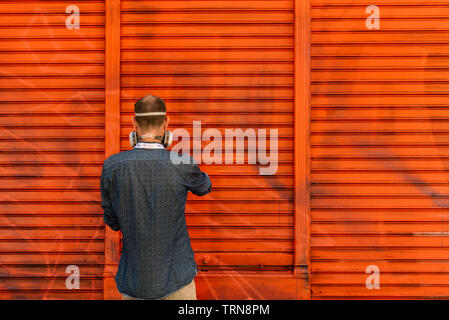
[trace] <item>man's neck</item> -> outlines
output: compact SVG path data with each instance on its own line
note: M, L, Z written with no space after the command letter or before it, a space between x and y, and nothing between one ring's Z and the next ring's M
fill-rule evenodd
M150 135L141 139L140 138L140 142L156 142L161 143L161 142L163 135L157 134L159 133L148 132L147 133L141 134L141 136L148 135L146 134Z
M152 142L157 143L161 143L161 141L157 139L149 138L145 138L139 141L142 142L147 142L151 143Z

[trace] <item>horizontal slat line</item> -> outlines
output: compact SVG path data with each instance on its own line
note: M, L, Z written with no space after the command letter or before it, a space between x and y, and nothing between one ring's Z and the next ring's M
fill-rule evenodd
M384 283L383 282L382 287L449 287L449 284L431 284L409 283ZM318 286L328 286L333 287L337 286L350 287L361 287L366 289L365 283L313 283L313 285Z
M261 272L268 271L285 271L292 270L292 267L289 265L266 265L262 264L256 265L234 265L230 264L226 265L214 265L209 264L205 265L198 265L198 269L201 271L237 271L250 271L248 270Z
M38 225L10 225L6 226L2 226L1 225L0 230L5 230L12 229L20 231L18 230L33 230L37 229L42 230L76 230L85 229L96 230L100 230L104 227L102 226L82 225L77 226L59 225L50 225L52 226L44 225L46 226ZM0 241L2 241L1 238Z
M234 127L240 128L240 126L244 126L247 128L252 128L256 127L261 128L291 128L292 122L277 122L279 123L274 122L270 123L264 122L241 122L227 123L223 124L222 122L216 122L208 121L207 124L204 128L236 128ZM183 123L173 121L171 125L173 127L187 128L191 128L191 125L187 125ZM122 125L122 128L131 128L133 124Z
M46 178L50 179L57 178L74 178L92 179L96 179L100 177L100 175L79 175L79 174L75 176L65 176L61 175L57 176L55 175L47 176L37 175L39 176L23 175L2 175L0 176L0 180L4 179L8 179L12 177L15 178L31 178L35 179L42 178ZM259 177L261 176L257 173L251 175L247 174L243 175L232 175L232 178L233 177ZM231 176L231 175L227 174L211 174L210 177L227 177ZM287 177L291 177L294 175L292 174Z
M416 92L413 93L405 91L401 92L400 91L394 92L385 92L387 91L379 92L348 92L350 91L344 92L345 91L339 92L322 92L312 91L311 94L313 96L366 96L380 96L378 95L385 96L422 96L420 95L429 96L445 96L449 95L446 91L436 92L432 91L432 92L428 91Z
M222 110L210 111L206 112L199 110L189 110L184 109L184 111L178 111L174 112L177 116L180 115L236 115L234 114L242 115L254 115L254 114L258 115L263 114L263 115L282 114L293 114L293 112L289 110L244 110L238 109L230 111L228 110ZM134 115L134 111L124 111L122 108L121 115L129 116ZM0 111L0 117L3 115ZM31 114L36 115L35 112ZM29 112L25 114L30 114ZM170 115L170 112L167 113ZM58 114L61 115L61 113Z
M11 201L6 201L0 200L0 203L5 204L15 204L19 205L24 203L31 204L83 204L88 204L97 205L102 202L99 200L93 201L95 200L88 200L84 201L80 200L64 200L66 201L60 200L31 200Z
M79 124L65 123L63 124L54 124L48 125L42 124L44 125L26 124L19 125L15 124L10 125L8 124L1 124L2 127L13 128L39 128L43 129L64 128L70 127L71 128L95 128L104 129L104 125L94 124Z
M105 151L102 150L104 149L99 149L77 150L65 150L57 151L59 150L54 151L50 150L32 150L32 151L24 149L25 150L15 150L7 149L1 150L0 148L0 153L3 154L39 154L43 153L56 154L74 154L79 155L86 154L90 154L94 153L99 154Z
M38 268L59 267L64 267L64 270L66 265L65 263L59 264L61 263L35 263L23 264L2 262L2 265L6 265L10 267L25 268L23 267L30 268ZM77 264L86 267L92 267L97 268L102 266L104 264L84 263L83 261L79 261L81 262Z
M362 72L375 71L391 71L391 70L395 71L397 70L407 72L413 70L423 71L430 70L434 71L437 70L441 70L446 71L449 67L428 66L424 66L420 67L418 66L414 67L410 66L408 67L360 67L356 68L346 67L311 67L311 71L323 71L327 72L332 71L358 71Z
M435 220L412 220L414 221L408 220L387 220L379 219L371 221L363 220L352 220L342 219L340 220L322 219L315 218L311 219L312 225L331 224L348 224L352 223L361 224L372 224L376 225L381 224L405 224L403 223L421 225L426 224L430 224L441 223L441 219L436 218Z
M27 238L18 238L4 239L0 239L0 244L13 242L17 245L20 243L24 243L24 244L32 242L35 244L41 242L49 242L52 244L58 243L62 245L68 243L83 243L92 244L96 243L99 244L103 243L105 239L104 237L100 238L99 237L93 238L58 238L53 237L45 238L34 238L31 237ZM0 254L23 254L24 252L37 253L41 253L44 251L38 250L26 250L16 249L6 250L0 249ZM85 249L84 253L85 252L96 253L101 253L101 251L94 251L97 249ZM55 253L68 252L74 253L63 249L58 249L62 251L55 251Z
M428 1L427 3L413 4L396 3L392 0L388 3L382 3L382 7L405 7L409 8L414 7L439 7L448 8L449 3L434 2ZM354 8L358 7L361 8L366 8L366 5L362 4L356 4L352 2L342 2L338 3L332 2L332 4L320 4L315 2L315 0L311 4L311 8L323 8L327 9L332 8L349 8L347 7Z
M202 64L213 63L217 62L227 64L252 64L267 63L286 64L290 64L295 60L291 59L284 59L280 60L276 59L245 60L241 59L211 59L205 60L199 59L191 60L169 60L163 59L159 60L155 59L142 59L140 60L120 60L124 64L169 64ZM32 61L30 62L16 62L12 63L0 62L0 66L17 66L36 65L43 66L47 65L54 66L60 65L61 66L73 65L84 66L91 66L95 65L104 66L104 63L100 62L85 62L87 61L79 62L75 61L69 62L50 62ZM22 76L16 76L16 78L20 78Z
M73 293L73 289L72 291L65 289L36 289L28 288L30 289L20 288L8 288L7 290L5 289L0 289L0 293L11 294L11 292L18 293L16 292L25 293L41 293L40 297L32 298L28 298L31 300L37 300L42 299L42 294L54 293L74 294ZM99 289L89 289L79 288L81 289L76 289L76 293L103 293L103 288ZM22 297L20 297L20 300L25 299Z
M24 65L36 64L39 65L59 65L64 66L68 64L73 65L73 64L80 65L104 65L104 63L100 60L85 61L81 62L67 61L66 62L62 61L53 62L49 61L37 61L33 60L29 62L1 62L0 65L4 66L19 65L23 64ZM99 78L101 76L90 73L91 74L75 75L70 73L66 75L52 75L40 74L32 78L40 78L44 79L51 78ZM3 78L15 78L19 79L24 78L30 78L31 76L23 75L17 76L6 74L2 74L0 77ZM61 53L79 53L80 51L69 50L61 51L55 50L47 53L54 53L52 54ZM39 53L35 50L30 51L20 51L14 52L12 51L8 51L8 54L15 53L19 53L30 54ZM96 52L93 49L92 52ZM0 51L0 54L4 53Z
M223 102L265 102L284 101L293 102L293 98L260 98L256 97L252 98L211 98L206 97L202 98L184 98L178 97L180 98L167 98L163 101L180 102L186 101L191 102L203 102L201 101L208 102L212 101ZM134 99L136 98L125 98L121 97L121 102L132 101L136 100Z
M263 84L257 85L225 85L227 84L219 85L136 85L123 85L122 83L121 88L144 89L188 89L192 90L199 89L224 89L222 90L231 89L260 89L275 88L279 88L290 89L295 87L292 85L275 85L277 84L267 85ZM2 87L2 89L5 88L9 90L10 89L6 87ZM61 89L67 90L65 87ZM84 88L78 88L84 90Z
M358 131L342 130L338 131L334 130L316 130L312 132L312 135L333 135L337 134L342 135L352 135L379 134L383 135L400 134L448 134L449 132L449 131L439 130L419 130L409 131L405 130L385 131L368 131L370 130L362 131ZM401 156L396 156L399 157L403 157Z
M398 275L402 274L407 275L428 275L433 274L438 275L445 274L449 274L449 272L445 271L428 271L424 270L422 271L383 271L382 274L394 275ZM319 270L315 270L314 273L319 274L349 274L354 274L365 275L366 273L361 270L349 269L346 271L337 271L331 270L325 271ZM320 282L323 283L327 283L325 282Z
M7 12L0 12L0 17L4 16L8 17L9 16L14 15L14 17L19 16L27 17L34 16L52 16L61 17L61 13L59 12L50 12L52 11L47 12L44 10L40 9L40 11L26 12L11 13ZM98 13L94 11L88 11L84 12L83 10L83 15L93 16L98 17L104 17L104 12L102 11L97 11ZM12 3L17 4L16 1L10 1ZM26 0L19 0L22 2L26 2ZM8 1L2 1L2 3L8 2ZM50 0L46 0L46 2L52 1ZM44 25L52 25L48 23Z
M403 182L399 181L397 182L311 182L311 186L324 186L328 185L337 186L397 186L401 185L406 186L449 186L449 182L413 182Z
M1 215L7 217L34 218L39 218L43 217L48 218L69 217L92 218L100 219L100 223L104 223L101 220L103 214L100 209L97 213L56 213L52 214L32 213L5 213ZM225 215L238 218L249 216L256 216L260 215L264 216L283 217L281 218L291 217L292 215L289 211L279 212L278 211L272 212L259 212L261 213L242 212L224 213L216 212L210 211L212 212L207 212L207 215L221 217ZM202 217L206 214L197 212L190 212L186 209L186 216L200 216ZM197 225L202 227L219 226L227 226L227 223L222 223L215 225L211 224L203 225ZM290 224L284 223L266 225L271 227L282 226L290 226ZM317 220L318 223L326 222L329 220ZM358 221L354 220L347 220L351 222L359 223ZM425 222L434 223L435 221L428 221L422 220ZM404 221L399 221L398 219L397 223L404 223ZM235 225L238 226L245 226L243 225ZM330 219L329 222L333 223ZM341 222L339 220L335 222Z
M73 177L71 176L32 176L23 175L19 176L14 176L14 178L19 178L24 179L31 178L41 180L51 180L64 178L68 178L73 179ZM243 174L236 176L232 174L214 174L212 173L208 175L211 177L232 178L236 178L242 179L246 177L251 177L254 175L250 174ZM276 178L280 179L285 178L290 178L293 176L290 174L278 174L277 173ZM90 180L96 179L97 176L92 176L88 177L79 177L83 179L77 179L79 180L91 179ZM8 179L10 178L4 176L0 176L0 180L4 179Z
M248 251L228 250L203 250L198 249L194 251L200 253L248 253ZM281 253L288 253L292 254L294 250L290 250L286 249L287 250L275 250L277 251L269 250L251 250L251 253L274 253L272 254Z
M441 223L441 219L436 218L435 220L386 220L380 219L369 221L365 220L361 220L333 219L335 220L329 219L321 219L315 218L311 219L312 225L331 224L348 224L352 223L361 224L372 224L376 225L381 224L404 224L402 223L421 225L426 224L430 224Z
M336 250L343 251L376 251L380 248L384 249L404 251L409 251L413 249L434 249L441 250L443 246L434 246L430 245L426 246L410 246L406 245L402 246L377 245L373 245L353 246L355 245L347 246L324 245L322 246L311 246L318 251L321 250L332 250L334 253ZM355 259L345 258L340 260L350 261ZM401 261L403 259L397 259L397 261ZM447 250L447 247L442 249ZM428 260L426 259L420 259L423 260ZM391 258L387 260L392 260Z
M345 144L337 142L333 144L325 143L317 143L311 144L311 147L316 148L328 147L337 148L345 148L349 147L358 148L381 148L385 147L406 148L415 147L432 148L447 147L449 144L447 143L431 143L427 144L419 143L414 144L410 143L400 143L380 144L376 143L370 144L360 144L356 143L352 144L345 143Z
M287 229L287 230L291 228L292 224L278 223L280 224L259 224L255 225L239 224L221 223L219 224L203 224L205 225L197 224L189 224L188 227L190 229L225 229L229 228L248 229L254 230L255 229L272 229L274 228Z
M439 15L431 16L405 16L387 17L382 17L382 20L391 21L408 21L412 22L419 21L447 21L447 16L437 16ZM334 17L316 17L312 17L312 22L330 22L334 21L338 22L343 21L352 21L363 22L367 19L363 17L352 17L348 16ZM353 29L335 30L322 29L318 27L314 27L312 32L335 32L339 31L348 32L360 32L360 29ZM384 31L401 31L416 30L426 32L434 29L389 29ZM439 30L445 30L443 29L436 29Z
M228 202L237 203L245 203L249 202L254 203L273 203L277 204L279 202L286 202L291 203L291 199L286 198L284 199L222 199L218 200L214 199L208 200L189 200L189 204L196 203L200 204L205 203ZM25 200L15 201L13 200L9 201L0 200L0 203L7 204L15 204L19 205L21 202L41 204L41 203L56 204L61 203L66 204L70 203L79 204L93 204L95 205L101 202L100 200L40 200ZM258 173L254 175L259 176Z
M168 76L172 77L183 76L199 77L206 76L226 76L230 77L241 76L257 76L264 77L287 76L292 76L292 73L288 72L264 72L263 74L251 72L244 72L246 73L238 72L231 72L221 73L217 72L211 73L200 73L202 72L192 73L182 72L175 75L171 73L154 73L150 72L143 74L137 74L122 72L121 74L121 78L127 78L131 76L137 78L141 77L142 78L150 76L159 77L164 77ZM176 98L167 98L163 101L172 101L176 100ZM122 96L121 100L133 100L129 98L123 98ZM234 98L237 99L242 99L240 98Z
M68 278L64 276L53 275L43 276L34 275L24 276L19 276L9 275L7 276L0 276L0 280L10 279L13 280L27 280L31 279L36 280L59 280L57 279L65 280ZM85 276L81 275L79 276L80 280L98 280L102 279L102 276L87 275ZM24 290L22 289L12 288L14 289L12 290Z
M84 42L87 40L104 40L104 37L94 36L85 35L78 37L70 37L64 36L50 35L46 37L40 36L36 36L28 35L25 39L22 35L22 37L13 36L9 37L3 35L1 39L0 40L0 45L3 41L18 40L16 41L43 40L53 41L58 40L69 40L74 42L76 41L80 42ZM90 51L90 48L85 50Z
M346 58L350 58L354 59L355 58L363 60L363 59L382 58L429 58L429 56L424 54L412 54L414 53L404 54L405 53L395 54L391 52L386 54L381 53L360 55L356 54L335 54L331 55L321 54L314 54L310 56L315 60L345 60ZM432 53L432 58L447 58L448 56L447 54L437 53ZM420 80L404 79L404 81L426 81L424 80ZM384 79L386 80L376 80L379 81L386 81L384 82L395 81L395 80ZM353 82L361 82L366 81L362 79L357 81L347 80Z
M189 8L178 9L156 8L152 8L150 9L138 9L134 10L126 9L122 9L121 12L122 14L131 13L145 14L146 13L207 13L212 15L215 13L243 13L247 14L254 13L293 13L294 9L268 9L270 8L264 9L260 8L256 9L248 9L242 8L236 9L200 8L191 9Z
M350 105L346 106L336 105L321 104L317 105L311 107L311 110L321 110L344 111L361 111L368 110L366 111L379 110L395 111L398 110L408 110L406 111L415 110L419 111L426 110L424 111L431 110L438 110L449 111L448 107L437 105L416 105L412 106L402 105L395 106L387 105L374 106L370 105L364 105L360 106Z
M66 162L63 160L56 160L51 162L47 161L41 161L35 160L35 162L30 162L22 161L18 160L13 162L9 161L1 161L0 159L0 164L4 166L10 166L8 167L17 166L78 166L85 165L94 166L101 165L104 163L94 162ZM278 149L278 153L283 154L288 154L292 152L292 149ZM247 148L245 148L238 154L248 153L248 154L256 156L258 152L249 152ZM251 165L247 160L246 160L243 164ZM229 149L230 152L235 152L235 149ZM222 149L223 153L225 153L227 149ZM16 150L9 152L16 154ZM64 139L71 141L76 141L78 140ZM237 164L235 160L231 165ZM223 164L227 165L223 158ZM276 163L283 163L281 160ZM254 163L254 165L258 165L260 163ZM125 151L131 149L122 149ZM35 140L29 140L32 141L37 141ZM58 141L57 139L53 141Z
M390 29L386 30L386 29L376 31L376 34L405 34L412 33L410 34L422 33L426 34L431 33L433 34L438 33L446 33L449 29L412 29L406 28L408 29ZM362 29L355 29L349 30L351 29L339 30L338 29L332 30L325 30L327 29L320 30L312 30L312 33L319 34L330 34L328 33L337 34L366 34L366 30ZM337 20L339 21L346 20L345 17ZM421 18L422 19L409 19L411 20L428 20ZM358 19L365 22L366 18ZM391 19L386 18L386 20L398 20L393 18ZM410 20L406 18L404 18L400 20ZM447 20L447 17L444 19ZM338 19L333 19L336 20ZM352 20L354 19L349 19Z
M382 283L382 289L391 288L399 288L422 287L440 287L444 288L449 287L449 284L440 284L433 281L431 282L423 283L420 281L413 281L416 283L401 283L399 279L394 282ZM311 281L310 286L321 287L358 287L366 289L366 285L355 281L352 283L345 282L336 280L332 282L328 282L324 280L320 281ZM443 273L410 273L410 274L404 272L404 276L408 275L412 277L414 276L433 275L440 275ZM358 273L348 273L347 276L352 276ZM390 275L390 273L384 272L381 274L386 275L386 274ZM371 296L368 292L366 296ZM331 273L337 275L340 273ZM367 277L367 275L364 276ZM429 297L426 298L429 299Z
M66 28L66 25L63 23L53 23L47 22L49 23L33 23L33 27L45 29L52 28ZM30 24L12 24L8 25L0 24L0 29L13 29L18 28L16 29L22 28L26 29L30 28ZM104 28L104 24L99 23L95 23L83 22L83 26L90 27L92 27L92 29L100 28ZM102 17L102 15L92 14L93 13L88 13L83 11L83 16L86 15L98 17ZM36 15L33 11L33 14L28 15L31 19L31 17ZM62 15L60 14L54 14L54 15L59 17ZM6 14L0 14L0 18L5 15ZM49 14L43 14L42 15L46 16ZM15 13L13 17L16 17ZM27 36L23 38L28 38L28 36ZM24 14L23 16L28 16ZM7 38L2 38L5 39L9 39Z
M190 229L224 229L233 228L253 230L262 229L271 229L276 228L289 230L292 224L260 224L254 225L222 223L224 224L189 224L188 227ZM51 226L33 225L24 225L14 225L4 226L0 227L0 230L6 230L10 229L19 230L33 230L37 229L42 230L66 230L86 229L96 230L101 229L105 226L101 225L97 226L87 225L79 225L75 226L63 225L59 225L55 224Z
M363 79L358 80L316 80L312 81L312 84L357 84L361 83L366 84L381 84L385 83L394 84L403 84L412 83L429 84L433 83L442 84L448 84L449 81L445 80L430 79L426 80L415 79L395 79L377 80ZM393 105L391 108L395 108Z
M436 40L432 42L416 42L408 41L410 42L402 41L403 42L395 41L389 41L377 42L373 41L369 42L361 42L363 41L357 42L356 41L350 42L313 42L311 47L349 47L361 45L366 46L373 46L375 45L377 49L378 47L384 45L404 46L417 45L421 46L426 45L432 45L443 44L447 45L447 41L440 41ZM428 68L431 69L433 68Z
M55 48L55 50L41 49L19 50L8 50L4 48L0 51L0 54L11 53L21 53L25 54L36 53L55 53L53 54L62 53L104 53L104 51L95 49L91 49L87 48L83 49L69 49ZM71 77L73 75L67 75L67 77ZM27 38L27 42L31 40L33 39L28 40ZM86 76L90 76L88 75L86 74ZM23 38L22 41L20 42L23 42ZM3 77L4 75L0 76ZM10 40L12 39L7 39ZM1 39L0 42L1 44Z
M354 233L349 232L345 233L341 232L341 233L336 232L324 233L313 232L310 234L314 237L326 237L330 236L337 237L356 237L360 236L371 237L381 237L386 238L393 237L416 236L439 236L437 237L445 236L449 236L449 232L411 232L397 233L390 232L392 233L384 232L352 232Z
M340 97L344 96L357 97L380 97L378 96L387 97L447 97L449 94L447 91L435 92L430 92L426 91L420 92L415 92L413 93L405 91L401 92L351 92L346 92L311 92L311 96L332 97Z
M13 213L2 213L2 216L9 217L7 216L16 217L27 217L34 218L39 217L37 218L44 217L86 217L97 218L102 217L103 213L100 209L98 212L68 212L60 213L62 212L50 213L37 213L27 212L19 213L21 212ZM221 214L219 213L215 213L216 215Z
M191 237L190 239L195 241L234 242L238 242L242 241L251 242L263 241L267 240L274 241L290 241L294 238L285 236L285 237L276 236L276 237L263 236L255 237L235 237L235 235L230 235L227 237L222 236L220 237ZM31 237L27 238L22 238L0 239L0 243L13 242L46 242L50 241L53 242L89 242L87 243L96 242L102 243L105 238L104 237L86 238L73 237L61 238L56 238L52 237L46 238L35 238ZM9 251L5 250L0 250L0 253L4 253L11 252L9 253L24 252L13 250ZM43 252L39 250L34 251L26 251L29 252ZM64 252L68 252L65 249Z
M386 172L403 172L408 173L412 172L417 173L426 173L431 172L440 173L449 172L449 169L404 169L400 168L396 169L392 168L393 169L372 169L368 168L366 169L314 169L310 170L315 173L319 173L340 172L349 172L353 173L360 172L358 173L369 172L379 172L377 173Z
M281 46L259 47L252 47L238 46L226 47L222 46L208 47L207 46L201 47L193 47L189 48L183 47L158 47L146 48L125 46L121 51L122 52L158 52L164 52L168 51L175 52L200 52L207 51L205 52L214 51L230 51L234 52L245 51L254 51L258 52L263 51L289 51L295 48L291 46ZM66 51L72 51L71 49Z
M319 294L313 293L313 300L352 300L368 300L366 299L373 300L426 300L431 299L439 301L447 300L449 297L449 295L415 295L417 296L409 295L395 295L391 294L381 295L375 295L370 294L364 295L359 294L355 295L343 295L339 296L334 294L330 294L326 295L321 293Z
M67 250L62 251L26 251L20 252L20 255L35 255L36 253L50 255L71 255L76 254L94 256L100 256L105 253L101 251L96 252L92 251L85 251ZM197 252L212 252L241 253L246 253L249 251L227 250L194 250ZM266 250L253 250L250 252L259 253L278 253L280 252L291 253L294 251L287 249L283 250L275 250L277 251L270 250L266 251ZM1 251L0 254L11 255L17 254L13 251ZM210 240L198 239L198 241L205 240L202 242ZM278 241L288 242L284 240L280 240ZM345 260L351 260L350 258ZM32 262L30 265L34 265ZM89 265L93 265L90 262ZM22 267L25 264L21 264ZM247 239L242 239L245 240Z
M25 37L11 38L5 39L7 38L2 38L0 39L0 43L5 42L9 43L10 42L22 42L25 40L32 43L36 40L53 40L58 37L53 35L49 35L49 37L38 38L34 37ZM85 47L87 48L66 49L62 48L55 48L56 52L68 50L71 51L71 50L80 51L93 51L102 52L102 50L89 47ZM86 37L82 36L84 37L78 38L80 37L66 37L68 38L59 37L58 40L70 42L79 42L83 41L84 42ZM91 40L104 40L103 41L97 41L103 43L105 38L97 36L93 39L91 38L93 37L88 38ZM39 50L49 51L48 47L42 49L36 49ZM28 52L30 51L23 50L19 50L24 52ZM2 52L4 52L2 47Z
M317 211L321 211L330 212L334 211L339 212L345 211L346 212L383 212L388 211L403 212L407 212L411 210L418 211L438 212L439 211L447 211L447 207L406 207L408 208L402 207L390 207L386 206L381 208L377 207L352 207L348 208L344 207L343 208L335 207L325 207L313 206L310 210Z
M294 33L288 34L233 34L219 34L211 33L209 34L200 34L202 35L194 34L186 34L160 35L156 34L152 35L121 35L121 39L176 39L204 39L217 38L224 39L222 38L231 39L291 39ZM67 40L71 38L69 38L61 40ZM86 36L81 39L87 38ZM47 39L46 37L42 39Z
M280 197L280 194L278 198L266 199L250 199L245 202L245 198L217 199L193 200L193 199L188 201L188 204L212 204L216 205L223 204L221 205L230 204L262 204L273 205L273 210L277 209L274 207L283 203L291 203L293 198L291 197ZM0 200L0 204L28 205L33 204L51 204L68 205L72 204L83 205L97 205L101 204L101 200L52 200L22 199L20 200Z
M258 21L260 22L254 21L244 21L236 22L238 21L226 22L200 22L202 21L194 22L184 22L180 21L176 22L163 22L161 21L155 22L150 21L134 22L122 22L121 25L124 26L141 26L143 25L151 27L158 26L202 26L206 25L217 26L251 26L256 25L265 26L269 25L270 26L294 26L294 21L292 20L291 22L287 21ZM11 28L11 26L6 26L5 28ZM17 24L12 27L17 27ZM0 29L2 28L0 24Z
M54 62L34 61L26 62L0 62L0 67L6 66L10 67L31 66L29 65L42 66L59 66L63 67L68 66L104 66L104 64L99 60L95 62L85 62L87 61L79 62L74 61L72 62L60 62L62 61ZM86 74L86 78L93 78L92 75L96 78L100 78L98 73L89 72L91 73ZM12 72L6 76L18 79L22 78L22 75L16 75ZM77 74L76 76L81 79L84 78L81 74ZM33 89L29 88L25 87L18 89ZM41 76L41 73L35 75ZM30 75L27 75L27 78L30 78ZM71 74L70 71L66 73ZM99 88L105 88L104 87ZM76 88L79 89L81 88Z
M78 141L101 141L105 140L103 138L99 136L95 137L68 137L64 138L58 137L50 137L34 138L30 138L26 136L14 136L16 137L6 138L0 138L0 141L16 141L18 140L23 142L28 141L40 142L63 141L73 141L71 142Z
M0 192L16 192L20 190L20 192L24 192L47 191L62 191L69 192L74 191L72 192L83 191L93 191L97 192L100 191L100 188L91 187L91 188L87 187L83 188L78 187L74 188L71 187L67 188L59 187L61 188L46 188L38 186L32 188L26 188L22 187L14 189L15 188L0 188ZM248 187L234 186L232 187L214 187L214 191L232 191L236 190L245 191L273 191L277 190L288 191L293 191L294 189L290 187L277 186L269 187L258 187L260 186ZM0 229L2 228L0 225Z
M76 100L75 98L71 98L73 99L61 100L46 101L44 100L36 100L30 101L34 104L60 104L62 103L66 104L75 103L79 104L83 103L96 104L104 102L104 99L92 99L88 98ZM19 105L23 105L25 103L29 104L30 102L29 100L25 100L21 101L20 100L8 101L3 100L0 104L0 106L3 104L11 105L15 104ZM47 127L44 124L43 128ZM47 116L47 113L43 115ZM74 102L74 101L78 101L79 102ZM4 126L4 124L1 125Z
M274 237L265 236L253 237L235 237L235 235L229 235L228 237L224 236L216 237L195 237L193 236L189 238L194 241L199 241L203 242L207 241L222 242L238 242L242 241L249 242L253 242L264 241L269 240L275 242L285 242L292 241L294 237L287 237L289 236L281 237L278 236ZM274 251L277 252L284 252L284 250L280 250L278 251ZM228 250L224 250L224 251L229 252ZM266 251L261 251L264 252Z
M5 242L30 242L30 240L34 242L76 242L74 243L83 242L93 242L100 243L104 241L104 236L100 237L99 235L94 238L79 238L75 237L59 238L51 238L53 237L45 238L20 238L4 239L0 239L0 243ZM40 250L26 251L4 250L0 250L1 253L32 252L45 252ZM55 254L65 252L65 253L69 252L72 253L75 251L66 250L62 249L61 251L51 251ZM92 250L86 251L80 251L80 253L89 252L89 254L95 254L96 251Z
M378 261L379 262L385 262L396 263L398 262L405 263L426 262L432 262L449 263L449 259L436 259L428 258L422 259L424 258L411 259L403 258L405 259L389 258L381 258L383 259L377 258L372 258L366 259L362 258L358 259L348 259L344 258L340 259L320 259L316 258L312 261L319 262L332 262L332 263L341 261L346 262L362 262L360 263L374 262ZM401 272L403 271L398 271Z
M104 112L92 111L79 111L75 110L72 112L66 112L68 111L61 112L55 111L51 112L47 112L37 111L36 112L30 111L26 112L20 111L3 111L5 112L0 111L0 118L11 117L21 116L24 117L53 117L68 116L83 115L100 116L104 116ZM283 113L287 113L289 112L285 112ZM234 112L231 113L234 114Z
M380 194L376 195L370 194L347 194L343 195L333 194L312 194L311 197L313 199L437 199L435 198L442 199L449 199L449 194L433 194L429 195L425 194L422 195L418 194L388 194L390 195Z
M278 60L274 59L256 60L247 60L237 59L231 60L227 59L227 60L222 59L212 60L194 60L190 59L182 60L166 60L162 59L160 60L148 59L146 60L121 60L122 64L127 65L131 64L136 65L143 64L147 65L150 64L204 64L218 62L228 64L253 64L266 63L287 64L291 64L295 59L286 59ZM78 64L84 64L83 62ZM124 74L122 71L122 75Z
M362 110L367 109L408 109L446 109L448 105L434 104L414 104L416 105L410 104L402 104L398 105L392 104L385 104L381 105L375 104L364 104L352 105L330 104L312 104L312 109L350 109L350 110L354 109L358 110L358 109Z

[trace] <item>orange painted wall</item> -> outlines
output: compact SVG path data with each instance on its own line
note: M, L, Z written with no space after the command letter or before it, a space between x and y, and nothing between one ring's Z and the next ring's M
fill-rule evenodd
M223 133L226 128L277 128L279 132L279 168L275 176L259 176L258 165L200 165L211 176L215 190L204 198L189 196L186 213L195 256L201 271L196 280L199 299L309 299L447 298L449 294L447 247L448 194L447 161L448 131L446 18L448 1L379 0L380 29L367 29L367 5L364 1L302 0L157 0L151 1L79 0L81 29L66 29L66 3L57 1L2 1L0 5L0 299L117 299L113 276L119 254L119 238L103 226L98 182L104 157L127 149L134 101L148 93L161 96L167 102L171 129L184 128L192 135L192 121L201 119L203 131L215 127ZM80 289L66 289L66 266L77 265L81 273ZM367 289L367 267L376 266L380 272L380 289Z
M294 138L295 110L295 0L271 1L159 1L78 1L73 4L80 8L80 29L66 29L66 3L55 1L17 1L0 3L0 141L0 220L0 299L88 299L117 298L111 275L117 260L118 248L117 239L104 227L100 205L99 178L103 161L108 154L129 149L127 140L134 101L148 93L159 95L167 102L172 129L184 128L191 132L192 120L202 120L203 129L216 128L222 132L228 128L277 128L279 132L279 169L274 176L259 176L259 165L201 165L213 180L214 192L203 198L190 196L186 210L189 229L196 258L201 271L197 279L199 299L233 298L238 299L297 299L301 280L294 276L296 243L295 236ZM81 274L80 289L66 289L66 268L70 265L78 266Z
M65 3L38 1L2 1L0 7L0 205L0 299L99 299L103 298L104 240L104 228L99 209L99 188L98 181L104 156L104 13L105 7L102 1L83 1L80 6L84 13L82 28L70 30L65 27ZM81 271L80 289L70 291L66 287L66 268L70 265L77 265Z
M200 270L197 283L199 299L233 298L296 298L296 281L292 275L294 235L293 220L293 150L294 76L294 1L284 1L137 1L121 2L121 77L121 150L129 150L128 139L135 100L150 92L165 99L171 128L186 129L193 138L193 121L201 121L202 132L210 128L218 129L224 137L226 129L275 128L279 129L279 170L274 176L260 176L258 164L202 164L201 168L210 175L214 191L205 197L189 196L185 213L196 260ZM202 148L210 142L202 141Z
M394 1L384 0L373 3L380 9L380 29L367 29L365 20L371 15L365 12L368 5L363 1L345 1L311 0L311 7L311 202L311 295L313 299L344 298L370 299L385 298L445 298L449 296L448 259L448 156L447 55L447 1ZM367 289L365 282L368 276L365 269L372 264L380 269L380 289Z

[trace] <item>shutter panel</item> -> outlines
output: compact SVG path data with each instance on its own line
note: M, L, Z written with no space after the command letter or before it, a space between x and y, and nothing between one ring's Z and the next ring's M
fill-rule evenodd
M2 225L0 229L0 299L102 299L102 283L104 240L104 227L100 205L99 177L104 156L104 5L102 1L77 1L81 14L81 29L66 29L66 3L53 1L16 1L0 3L0 48L0 85L2 89L0 96L0 163L0 196ZM80 288L69 290L66 286L66 268L70 265L77 265L80 271Z
M434 1L426 5L421 1L379 1L375 3L380 9L380 30L368 30L365 26L367 4L361 1L312 0L312 54L311 195L311 252L312 268L311 277L312 299L339 298L446 298L449 294L447 278L448 260L447 196L448 192L447 159L448 132L447 83L447 55L446 9L447 1ZM377 266L380 271L380 289L368 289L365 284L367 277L366 268L371 265Z
M279 169L273 176L259 176L259 165L249 164L232 165L216 164L200 166L212 177L213 193L203 197L189 195L186 213L191 241L200 270L218 275L202 281L205 272L199 273L198 298L292 298L296 289L285 283L295 283L291 273L293 261L293 173L294 47L294 0L284 1L162 1L122 1L121 24L121 56L122 150L129 149L128 138L135 101L147 94L153 94L166 100L171 129L180 128L187 130L192 138L193 121L201 121L203 131L209 128L218 128L224 138L225 129L266 128L268 137L270 128L279 130ZM223 281L225 275L236 279ZM234 281L240 281L240 287L236 287ZM264 286L277 289L267 291ZM202 148L209 143L203 141Z

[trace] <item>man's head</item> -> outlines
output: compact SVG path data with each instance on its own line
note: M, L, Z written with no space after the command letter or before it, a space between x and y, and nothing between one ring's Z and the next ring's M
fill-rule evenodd
M134 116L132 120L133 122L134 130L137 131L139 137L140 136L150 133L156 136L162 136L164 132L168 126L168 117L164 115L151 115L149 116ZM156 96L151 95L147 95L135 102L135 113L162 112L166 112L166 106L164 101L160 98Z

